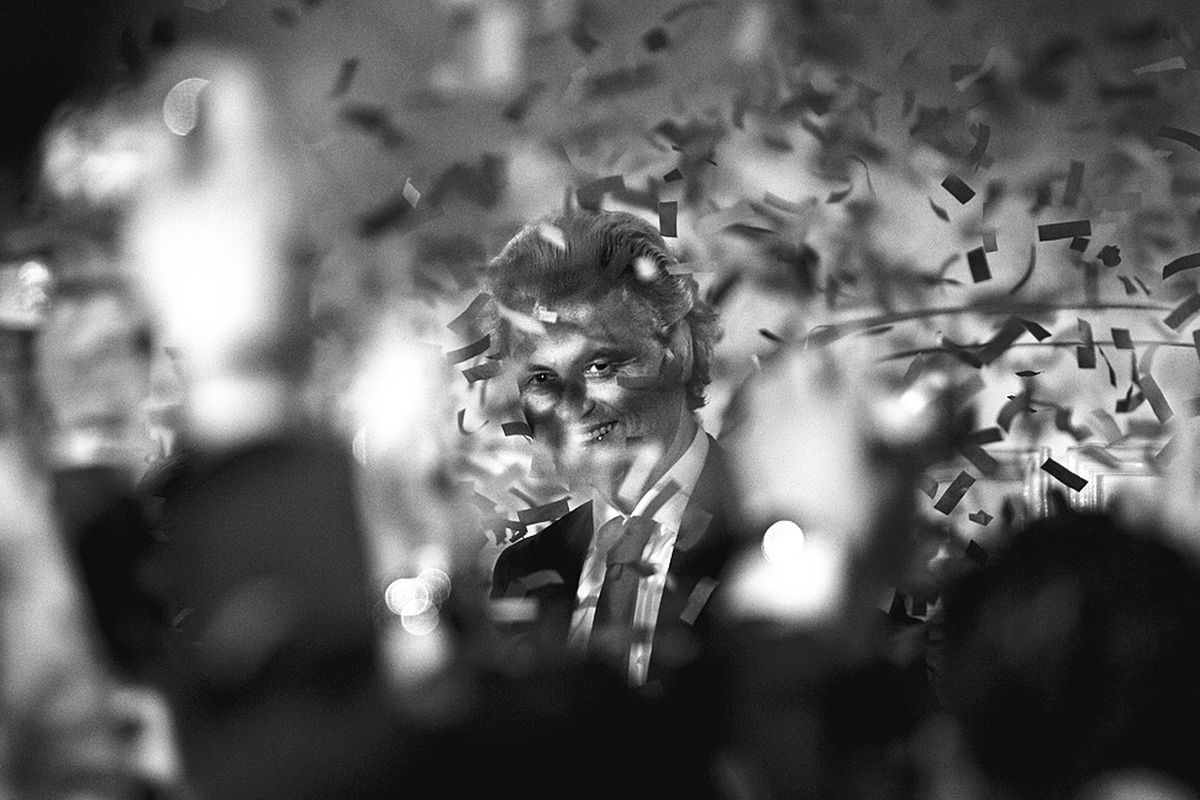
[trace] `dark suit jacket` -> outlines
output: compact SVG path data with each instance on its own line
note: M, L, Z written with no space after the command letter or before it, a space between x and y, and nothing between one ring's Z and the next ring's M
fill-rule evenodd
M682 519L681 527L669 564L668 577L655 628L648 682L660 680L693 659L708 623L720 583L692 622L681 619L698 584L705 578L718 582L733 552L731 485L723 454L715 441L710 437L708 455ZM539 533L518 541L502 551L493 568L492 598L530 597L537 600L539 613L536 622L506 625L506 633L533 641L543 655L564 652L582 569L593 534L592 502L588 501L559 519Z

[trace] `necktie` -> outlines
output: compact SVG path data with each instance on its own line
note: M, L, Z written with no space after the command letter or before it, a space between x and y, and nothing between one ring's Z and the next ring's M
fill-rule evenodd
M605 575L599 595L588 650L609 662L623 674L627 671L630 648L637 633L632 627L640 580L645 574L645 567L642 563L642 554L657 524L650 517L634 516L625 521L620 537L608 550Z

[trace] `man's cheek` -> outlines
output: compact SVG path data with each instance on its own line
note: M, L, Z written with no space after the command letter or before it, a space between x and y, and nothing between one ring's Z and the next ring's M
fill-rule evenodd
M555 404L552 398L536 394L526 394L521 396L521 404L524 415L530 425L535 437L542 440L557 439L561 438L560 426L554 412Z

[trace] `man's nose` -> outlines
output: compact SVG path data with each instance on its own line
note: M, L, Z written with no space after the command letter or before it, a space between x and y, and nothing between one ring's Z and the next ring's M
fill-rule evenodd
M590 394L586 380L567 381L556 410L562 420L568 421L585 418L596 406L595 400Z

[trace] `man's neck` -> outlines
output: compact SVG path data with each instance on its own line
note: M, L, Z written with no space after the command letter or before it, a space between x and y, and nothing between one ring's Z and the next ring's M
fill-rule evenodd
M649 449L636 452L629 467L616 477L612 485L601 492L605 500L624 513L629 514L647 491L657 483L688 449L696 435L698 424L693 414L685 407L681 407L680 421L670 442L661 454Z

